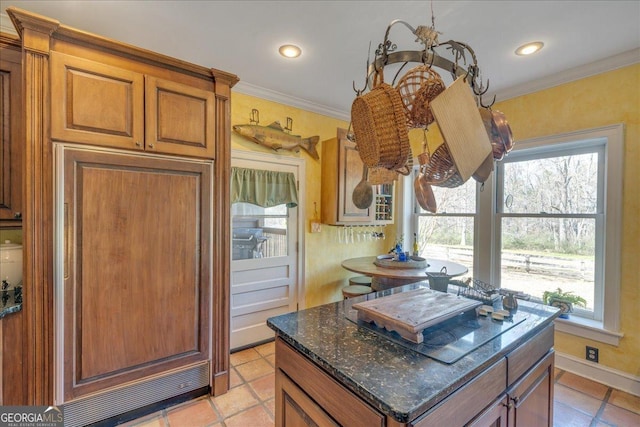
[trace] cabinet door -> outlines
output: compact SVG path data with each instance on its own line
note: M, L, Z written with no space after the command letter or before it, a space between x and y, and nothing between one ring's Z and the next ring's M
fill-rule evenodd
M214 93L175 82L169 81L147 76L146 81L146 151L155 151L164 153L209 158L213 158L215 150L215 114Z
M21 123L22 96L21 71L21 51L11 47L3 45L0 49L0 167L0 221L11 220L19 223L21 217L22 181L21 177L22 165L23 127Z
M541 360L520 380L509 389L508 393L512 407L510 411L510 419L509 426L546 426L551 427L553 424L553 385L554 353L552 349L545 357Z
M209 359L209 305L212 162L161 158L154 156L58 147L61 160L57 168L63 179L63 204L57 206L63 251L62 268L56 288L56 305L62 314L62 335L57 338L64 355L57 368L63 371L64 401L113 386Z
M506 427L508 420L508 399L506 395L503 395L491 405L480 415L467 425L467 427Z
M332 418L303 391L294 384L282 371L278 369L276 375L276 384L275 388L278 394L276 406L278 412L276 418L276 427L337 427L338 425Z
M360 209L356 207L352 200L353 191L358 184L362 179L363 173L363 163L356 148L356 144L348 140L345 133L338 138L339 155L338 170L340 175L338 180L339 184L338 191L338 221L343 223L360 222L370 222L374 221L375 199L371 207L367 209Z
M56 52L51 52L51 133L54 140L91 144L117 148L144 150L144 75L135 72Z

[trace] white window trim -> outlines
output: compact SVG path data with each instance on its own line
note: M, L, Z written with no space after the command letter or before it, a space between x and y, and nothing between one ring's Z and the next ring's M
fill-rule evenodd
M604 176L607 199L604 206L606 217L605 223L604 264L603 276L607 283L603 291L603 320L599 321L572 316L568 319L557 319L555 330L617 346L623 334L619 332L620 322L619 312L620 302L620 266L621 244L622 200L624 140L624 124L617 124L609 126L520 141L515 144L513 153L523 150L531 150L549 145L557 145L559 149L571 148L578 141L606 139L604 151ZM491 257L490 278L495 283L499 273L495 267L497 264L495 247L496 241L493 217L495 214L496 202L495 186L492 173L491 180L485 183L485 189L490 188L489 194L480 193L480 205L484 208L491 202L492 219L481 216L479 229L486 235L488 228L492 230L491 246L492 250L488 251ZM482 270L486 269L486 264L482 264Z
M607 196L604 208L606 213L604 250L605 254L604 275L607 284L604 289L603 321L597 321L573 316L568 319L557 319L555 324L558 331L617 346L623 335L620 331L620 272L622 221L622 196L624 157L624 124L617 124L608 126L525 140L516 142L513 152L540 147L550 144L566 144L564 148L570 148L572 142L606 138L605 155L605 185ZM488 283L497 283L499 272L494 269L496 253L495 225L496 193L493 172L480 192L480 186L477 201L477 225L474 231L474 252L476 258L474 264L474 277ZM396 216L405 220L398 223L398 232L411 236L417 221L412 221L414 201L409 180L403 179L404 215Z

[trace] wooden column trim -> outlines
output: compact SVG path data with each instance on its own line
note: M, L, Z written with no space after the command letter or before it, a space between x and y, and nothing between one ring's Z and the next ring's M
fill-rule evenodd
M231 208L229 191L230 185L231 156L230 145L230 102L231 88L238 80L237 76L217 70L211 69L214 79L216 98L216 138L214 192L217 196L213 198L214 202L212 209L213 215L219 217L214 222L213 275L213 304L214 310L213 317L211 368L212 368L211 393L216 396L225 393L229 388L230 317L230 226Z
M23 257L24 274L23 309L26 326L25 346L26 354L27 401L26 405L53 405L53 228L51 215L52 209L52 150L49 133L49 59L50 37L60 25L57 21L15 8L10 8L6 9L22 40L23 84L24 101L23 106L24 116L23 120L25 139L23 158Z

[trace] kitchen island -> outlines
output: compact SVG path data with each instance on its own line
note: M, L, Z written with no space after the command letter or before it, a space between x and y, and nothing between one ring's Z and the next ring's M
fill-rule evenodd
M456 357L442 358L438 351L430 355L405 345L384 331L375 331L376 327L358 321L351 306L356 303L417 288L421 285L409 285L271 318L266 322L276 333L276 426L307 425L380 426L504 425L509 419L509 425L552 425L553 383L553 320L560 312L555 308L524 301L520 303L512 325L505 325L494 338L487 340L486 335L474 344L474 332L457 340L467 350ZM465 320L480 331L498 321L488 318ZM457 351L455 344L449 353Z

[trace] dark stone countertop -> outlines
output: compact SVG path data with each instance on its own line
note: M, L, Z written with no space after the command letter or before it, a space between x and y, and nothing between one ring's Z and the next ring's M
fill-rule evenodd
M0 291L2 293L2 297L0 300L0 320L9 314L14 313L21 311L22 307L22 298L21 291L22 287L18 287L14 288ZM16 289L18 289L17 295L16 293Z
M425 412L461 386L469 381L548 325L560 313L556 308L520 300L517 314L524 320L452 364L442 363L391 341L373 330L360 326L347 318L353 315L352 304L369 299L416 288L420 285L409 285L270 318L266 322L279 336L366 402L399 422L406 423Z

